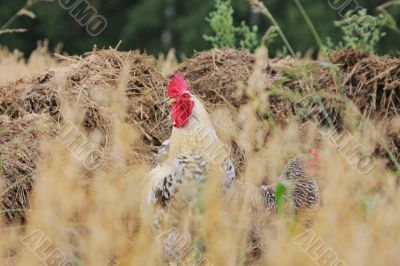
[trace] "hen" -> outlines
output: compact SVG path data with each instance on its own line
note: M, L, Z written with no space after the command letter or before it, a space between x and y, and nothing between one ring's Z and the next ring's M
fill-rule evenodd
M320 201L319 189L316 180L314 176L317 172L319 164L320 157L318 153L314 148L311 152L312 158L310 161L306 162L301 157L297 156L290 160L281 174L278 182L288 188L288 192L284 195L289 204L293 208L295 216L299 219L311 210L319 207ZM274 185L263 185L261 189L265 207L274 211L276 211L277 205L277 201L275 196L276 188Z

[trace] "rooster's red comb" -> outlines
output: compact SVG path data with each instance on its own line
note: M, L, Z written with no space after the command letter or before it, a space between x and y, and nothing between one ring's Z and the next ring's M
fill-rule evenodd
M171 98L175 98L179 96L185 91L191 92L192 91L189 85L184 78L183 74L179 72L175 72L168 86L168 97Z

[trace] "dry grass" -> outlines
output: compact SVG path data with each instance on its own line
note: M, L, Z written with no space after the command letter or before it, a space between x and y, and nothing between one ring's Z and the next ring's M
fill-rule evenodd
M48 48L48 44L45 40L45 42L38 42L38 48L31 54L27 60L25 60L22 53L16 50L12 51L5 47L0 47L0 82L2 83L10 81L14 81L24 77L40 73L46 70L51 66L55 66L57 63L57 59L50 55Z
M378 147L398 147L399 118L393 112L390 127L378 121L362 118L363 109L356 100L352 103L347 101L342 110L332 103L332 117L338 116L339 130L332 132L327 125L318 125L315 119L307 121L296 116L300 108L299 101L306 96L320 95L326 104L332 101L332 91L325 92L319 85L321 67L315 63L296 60L266 60L266 51L260 50L254 55L241 51L215 51L199 54L179 67L186 72L195 92L204 97L220 137L226 142L233 142L241 153L237 163L242 162L241 180L257 185L275 181L287 159L296 154L303 154L313 147L318 148L322 159L318 180L321 190L322 205L311 228L316 237L311 239L298 238L306 229L290 217L269 215L258 205L254 205L254 191L244 188L242 192L234 193L227 202L220 195L217 175L212 172L203 192L190 213L183 207L177 214L183 224L188 224L191 240L189 247L215 265L311 265L314 258L321 265L333 251L330 264L336 255L348 265L399 265L398 248L400 244L400 193L397 176L386 167L387 161L380 157ZM143 217L140 210L144 199L142 188L146 182L151 160L151 151L167 137L171 126L168 116L159 106L164 97L166 80L150 57L135 52L123 53L109 50L90 53L80 58L72 57L65 58L63 65L15 83L2 83L1 100L2 115L2 125L8 132L0 135L2 165L0 191L9 191L10 178L5 175L7 169L17 169L19 165L8 150L23 151L26 145L31 153L22 157L32 159L41 156L36 162L36 168L29 162L23 161L35 177L30 202L30 213L22 225L10 224L6 215L0 230L0 261L18 265L39 265L49 251L58 248L75 265L165 265L161 245L148 217ZM93 171L86 170L80 160L58 139L47 133L41 146L36 142L38 129L30 124L47 118L55 124L70 121L90 140L105 148L107 160L103 166ZM351 135L365 149L359 153L371 152L376 154L374 170L366 174L343 156L343 150L334 145ZM45 245L36 250L34 245L39 238L26 238L31 232L48 239ZM35 90L46 96L36 99L20 98L27 90ZM166 66L176 67L171 63L164 63L163 75L169 74ZM321 79L330 84L325 72ZM7 209L8 216L14 210ZM43 113L38 116L29 112ZM394 101L398 112L398 102ZM10 108L13 102L19 103Z

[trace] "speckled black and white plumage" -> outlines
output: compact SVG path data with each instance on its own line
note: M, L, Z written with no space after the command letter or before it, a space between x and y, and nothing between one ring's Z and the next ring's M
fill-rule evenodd
M173 164L169 172L164 172L163 176L156 177L158 180L153 187L151 201L164 208L168 206L173 198L179 193L179 197L184 197L185 200L190 200L194 195L205 179L208 168L208 162L206 159L195 152L191 152L188 156L183 155L179 156L173 160Z
M191 152L188 156L178 156L174 161L174 168L176 169L176 173L183 178L193 179L198 183L203 183L207 169L208 162L206 159L195 152Z
M318 186L315 177L311 177L308 173L306 166L303 160L299 157L294 157L287 165L280 177L280 181L289 181L290 187L292 193L291 197L293 201L295 210L297 211L301 209L314 207L319 206L320 202L320 198Z
M182 179L179 176L174 173L175 174L169 174L161 179L159 183L154 187L153 193L154 196L152 201L162 207L167 207L170 201L172 196L175 192L176 190L178 185L182 183Z
M306 166L303 160L299 157L295 157L289 161L284 170L280 176L279 181L288 185L288 192L284 197L291 202L295 212L297 214L319 206L320 204L320 198L318 186L314 177L308 175ZM276 210L275 185L261 186L261 191L264 201L265 208Z
M263 199L264 206L268 208L271 207L276 207L275 188L275 186L271 185L264 185L262 186L261 187L261 191Z
M286 180L290 181L293 180L300 180L305 178L306 176L306 167L303 161L300 157L296 156L297 157L292 158L287 164L285 168L282 172L280 176L281 181L282 180Z
M188 184L195 185L203 182L207 172L209 163L206 158L193 151L187 156L181 155L175 158L171 170L164 176L158 177L159 180L153 188L152 201L163 207L166 207L170 201L172 196L176 191L178 187L189 190L194 190ZM231 160L228 159L223 162L222 168L224 172L223 191L225 191L232 187L236 179L236 174L234 166ZM166 139L161 146L155 160L156 167L164 161L168 156L170 145L170 139Z

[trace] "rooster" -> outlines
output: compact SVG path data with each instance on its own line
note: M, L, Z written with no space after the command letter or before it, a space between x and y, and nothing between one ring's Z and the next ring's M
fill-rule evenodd
M156 165L150 173L152 181L151 191L148 199L150 203L167 208L177 192L184 190L186 199L190 200L193 196L186 193L204 182L204 179L208 170L215 166L219 167L222 171L221 175L223 179L223 190L229 189L235 181L236 175L232 162L229 158L227 148L220 140L201 101L194 95L192 89L181 73L177 72L173 76L168 85L168 96L171 107L171 114L173 122L173 127L171 136L160 147L156 160Z
M173 76L168 85L168 96L171 107L171 114L173 122L173 127L171 135L161 146L155 161L155 165L150 173L149 184L147 192L147 203L144 209L146 215L150 214L153 224L161 237L167 232L172 232L176 229L180 232L190 232L194 222L183 219L191 217L190 213L196 210L197 196L206 181L207 173L212 169L220 169L221 183L221 191L227 191L232 187L235 181L236 175L232 162L229 158L228 150L219 138L202 103L193 93L191 88L181 73L177 72ZM182 259L182 254L177 256L175 251L166 247L168 240L176 238L172 233L168 233L163 243L164 253L168 261L178 261ZM153 208L148 208L149 204Z

